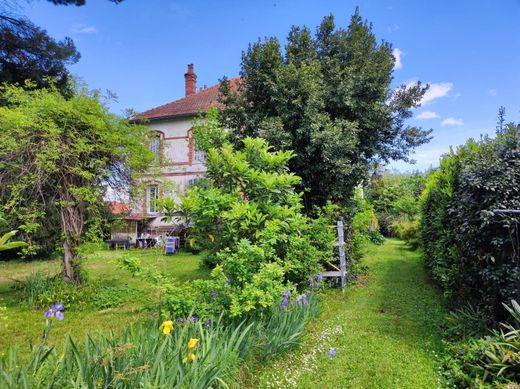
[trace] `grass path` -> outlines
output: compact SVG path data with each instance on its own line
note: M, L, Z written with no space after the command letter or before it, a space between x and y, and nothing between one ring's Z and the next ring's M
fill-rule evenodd
M323 297L323 308L320 316L310 323L309 331L300 349L292 352L277 360L255 375L253 386L271 387L326 388L434 388L441 386L437 377L438 362L435 354L441 349L441 336L438 325L444 314L439 294L427 279L419 253L409 250L402 241L388 239L383 246L371 246L364 260L368 268L367 276L362 277L358 283L349 287L343 292L334 289L326 292ZM337 355L333 359L326 354L330 347L334 347Z

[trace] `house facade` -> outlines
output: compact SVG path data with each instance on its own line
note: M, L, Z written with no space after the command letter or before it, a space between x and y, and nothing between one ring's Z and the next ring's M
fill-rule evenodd
M219 85L197 89L196 76L193 64L189 64L185 76L185 96L177 100L141 113L131 118L132 122L141 123L148 127L151 133L149 148L156 156L154 167L145 177L143 184L144 197L131 200L129 214L122 218L124 222L118 231L113 231L112 238L129 238L134 241L139 237L146 236L157 237L173 233L183 229L182 220L175 220L171 223L161 222L163 216L154 201L163 195L176 196L185 192L188 187L203 176L206 170L204 163L205 159L205 154L197 149L192 136L193 131L192 124L194 118L201 112L205 112L211 107L223 108L218 101Z

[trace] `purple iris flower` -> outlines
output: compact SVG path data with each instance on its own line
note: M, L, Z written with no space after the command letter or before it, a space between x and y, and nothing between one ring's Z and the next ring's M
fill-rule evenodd
M308 280L308 284L311 289L314 288L314 282L313 278L311 278Z
M286 289L282 295L282 301L280 305L280 306L282 309L286 309L288 307L289 303L289 296L291 295L291 291L288 289Z
M44 315L47 318L55 317L59 320L63 320L64 319L64 315L63 310L64 309L63 304L59 303L57 304L53 304L50 308L50 309L45 312Z
M304 304L304 306L308 304L307 296L304 292L301 296L301 302L303 306Z
M197 322L198 321L198 317L195 315L191 315L193 316L190 316L189 320L193 323Z
M317 276L317 287L320 287L322 282L323 276L322 272L319 272Z
M331 346L328 352L328 356L332 358L335 357L336 357L336 352L334 348L332 347Z
M184 317L180 317L178 320L179 324L180 322L181 324L186 322L186 319Z
M212 326L213 322L211 319L208 319L204 324L205 327L208 328Z

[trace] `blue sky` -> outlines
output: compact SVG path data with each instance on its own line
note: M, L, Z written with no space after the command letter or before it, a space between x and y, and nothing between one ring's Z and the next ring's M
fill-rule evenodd
M415 154L416 164L392 163L391 167L403 170L423 169L437 165L438 157L453 145L463 144L467 138L494 131L498 108L503 104L510 120L520 121L520 34L517 29L520 18L520 0L482 1L305 1L301 0L241 1L191 1L127 0L117 6L105 0L88 0L84 7L59 7L42 0L33 0L26 5L23 13L57 39L71 36L83 58L70 70L93 88L108 89L118 94L118 103L111 107L117 114L127 107L140 111L172 101L183 96L186 65L194 62L199 86L216 84L223 75L233 77L239 73L241 52L258 37L275 36L284 41L291 25L306 25L314 29L325 15L334 14L338 25L347 27L350 16L358 4L362 16L372 22L376 36L392 43L398 54L400 65L394 70L395 86L417 80L432 84L423 107L417 109L410 123L433 129L434 140L419 148Z

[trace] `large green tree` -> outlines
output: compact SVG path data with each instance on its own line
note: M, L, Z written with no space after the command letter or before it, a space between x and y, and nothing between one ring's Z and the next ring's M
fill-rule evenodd
M152 160L144 139L146 128L129 124L127 120L111 114L98 93L80 89L67 99L55 88L32 89L5 84L0 89L0 97L5 103L0 109L0 199L6 219L23 224L19 229L29 233L40 230L49 216L58 214L64 255L63 263L65 281L79 282L79 256L78 251L85 224L95 208L103 205L103 200L107 187L124 189L129 187L136 174L148 167Z
M288 36L284 51L276 37L252 43L242 56L241 82L237 92L226 80L222 85L223 119L228 128L236 128L235 134L237 141L247 136L265 137L276 149L293 149L297 155L290 163L292 171L302 177L306 206L323 205L328 198L342 203L351 198L353 189L366 175L373 162L408 158L410 151L429 140L430 131L405 125L405 121L412 115L411 108L417 107L427 88L420 83L391 90L391 83L395 59L392 54L392 46L386 42L378 43L370 25L356 11L347 29L335 27L334 16L325 17L314 35L307 27L293 27Z
M77 62L80 57L71 38L65 38L61 41L57 41L48 35L46 31L36 26L27 19L8 16L0 13L0 82L17 83L24 86L26 80L31 80L39 87L47 87L52 83L61 90L64 95L70 95L72 91L69 84L70 76L66 66Z
M66 97L72 93L69 80L70 76L67 66L75 63L80 59L80 54L77 50L72 39L66 36L63 40L57 40L52 37L43 29L35 25L26 18L19 15L23 3L29 2L21 0L5 0L5 3L0 4L0 82L17 83L24 86L25 80L31 80L39 87L48 87L51 83L59 88ZM46 0L56 5L69 5L82 6L86 4L86 0ZM108 0L114 3L120 3L124 0Z

